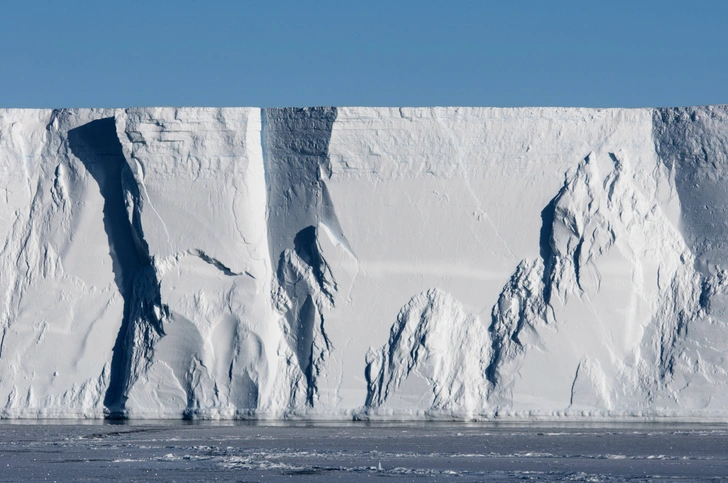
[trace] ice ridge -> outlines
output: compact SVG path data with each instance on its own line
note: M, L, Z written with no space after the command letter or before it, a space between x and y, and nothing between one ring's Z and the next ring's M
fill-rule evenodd
M472 414L486 407L487 386L483 369L489 358L488 338L486 329L477 316L465 312L463 306L448 293L434 288L414 297L403 307L391 332L388 343L378 352L372 351L368 352L366 373L368 384L366 407L376 409L385 405L408 377L415 376L433 391L428 398L417 402L413 408L413 401L399 402L405 408L462 414Z

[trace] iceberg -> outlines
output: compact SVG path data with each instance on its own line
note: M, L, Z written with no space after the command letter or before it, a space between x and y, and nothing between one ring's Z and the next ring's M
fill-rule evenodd
M728 418L728 106L647 109L515 108L246 108L0 109L0 418L118 418L513 419Z

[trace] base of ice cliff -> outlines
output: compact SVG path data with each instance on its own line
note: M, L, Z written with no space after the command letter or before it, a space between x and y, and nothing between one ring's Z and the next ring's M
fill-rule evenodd
M86 417L169 418L673 418L728 419L728 106L660 109L316 108L305 109L187 108L0 110L0 418Z

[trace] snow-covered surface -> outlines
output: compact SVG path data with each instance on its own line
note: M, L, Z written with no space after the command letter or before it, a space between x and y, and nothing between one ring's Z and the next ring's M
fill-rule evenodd
M108 110L0 110L0 415L5 417L258 418L609 418L632 417L728 418L728 163L728 110L727 106L661 109L315 108L310 109L206 108L151 108Z

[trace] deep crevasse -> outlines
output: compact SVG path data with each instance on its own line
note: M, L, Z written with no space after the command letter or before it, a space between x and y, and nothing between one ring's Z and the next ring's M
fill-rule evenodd
M728 225L722 218L728 198L722 188L728 133L726 107L653 110L427 108L199 109L156 108L116 110L0 110L1 227L0 284L3 299L0 346L0 399L5 417L287 417L581 417L666 416L725 417L728 394L725 355L728 349L723 241Z

